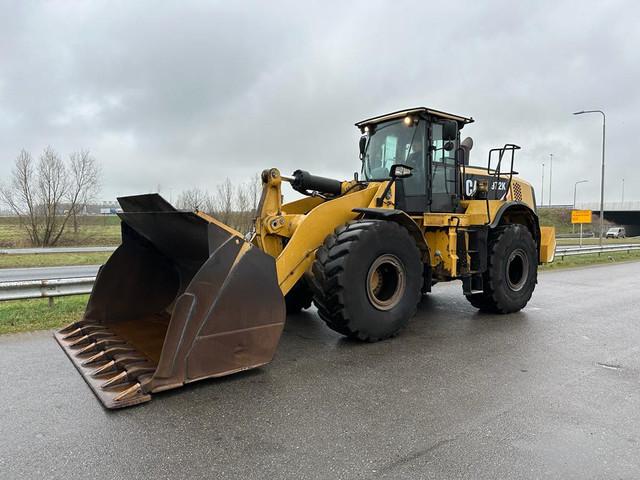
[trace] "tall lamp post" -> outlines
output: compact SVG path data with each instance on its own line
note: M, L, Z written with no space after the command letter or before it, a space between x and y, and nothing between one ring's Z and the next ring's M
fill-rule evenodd
M575 182L574 187L573 206L574 211L576 207L576 199L577 185L579 184L588 182L588 180L583 180ZM575 224L572 224L572 230L574 234L575 232Z
M545 165L546 164L542 163L542 173L541 192L541 198L540 205L541 207L544 206L544 179Z
M572 113L576 115L592 113L599 113L603 116L602 133L602 154L601 177L600 181L601 183L600 208L600 222L599 243L601 247L603 243L604 215L604 185L605 163L605 141L606 121L606 117L605 113L601 110L590 110L584 111L585 110L581 111Z
M549 183L550 181L549 188L549 207L553 206L552 205L552 197L551 199L552 191L552 178L553 160L553 153L549 154L550 158L550 162Z

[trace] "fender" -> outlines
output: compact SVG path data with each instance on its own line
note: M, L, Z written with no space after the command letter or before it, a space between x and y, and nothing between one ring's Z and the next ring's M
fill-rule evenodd
M414 239L421 253L424 262L429 265L429 249L422 231L416 222L405 212L401 210L378 208L356 208L351 211L362 214L360 218L369 219L375 219L391 221L395 222L407 229L409 233Z
M504 223L502 218L507 214L518 214L523 215L528 219L525 224L530 229L539 250L541 238L539 220L537 213L526 203L517 201L504 202L497 211L493 220L488 226L492 229ZM523 223L521 222L510 222L513 223Z

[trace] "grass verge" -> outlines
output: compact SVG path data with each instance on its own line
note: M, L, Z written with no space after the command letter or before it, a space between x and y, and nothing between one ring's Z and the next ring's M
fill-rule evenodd
M95 252L93 253L69 253L13 255L0 255L0 268L50 267L55 266L92 265L100 265L106 262L112 252Z
M48 298L0 302L0 334L59 328L67 324L80 319L84 312L89 295L78 295L80 296L59 297L54 300L54 305L49 307Z
M89 216L85 217L79 217L79 224L77 232L69 225L55 246L94 246L117 245L121 242L121 234L119 218L115 216ZM32 246L30 242L26 231L17 217L0 217L0 248L13 248L28 247Z

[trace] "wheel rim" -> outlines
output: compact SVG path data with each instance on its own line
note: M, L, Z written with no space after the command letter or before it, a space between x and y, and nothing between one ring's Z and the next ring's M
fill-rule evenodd
M513 291L520 291L524 286L528 278L529 264L529 260L524 250L518 248L511 253L508 259L506 267L506 277L509 288Z
M368 272L366 289L369 300L373 306L379 310L386 311L395 307L403 297L406 286L405 272L402 262L395 256L388 253L377 258L370 267Z

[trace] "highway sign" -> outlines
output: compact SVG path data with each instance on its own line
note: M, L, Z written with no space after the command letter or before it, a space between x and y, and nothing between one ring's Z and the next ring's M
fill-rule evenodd
M571 215L571 220L572 224L588 224L592 223L592 210L572 210Z

